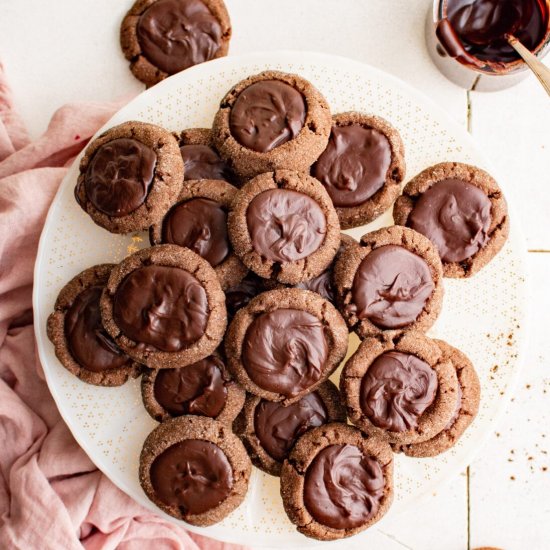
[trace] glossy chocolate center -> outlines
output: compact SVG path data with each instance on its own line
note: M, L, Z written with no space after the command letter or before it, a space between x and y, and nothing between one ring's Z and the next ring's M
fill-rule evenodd
M295 288L298 288L315 292L319 294L324 298L332 302L335 300L334 292L332 280L332 267L313 279L295 285Z
M394 245L387 245L375 249L366 256L359 266L355 276L352 288L352 303L349 310L355 312L359 319L369 319L372 323L381 328L392 329L402 328L414 322L423 310L435 287L428 265L422 258L400 246Z
M176 267L158 266L152 265L137 269L126 276L116 291L114 297L113 318L123 334L135 342L146 345L148 349L170 352L178 352L195 342L203 336L209 316L207 295L204 288L195 277L185 270Z
M140 16L136 30L137 38L144 56L154 65L168 74L174 74L191 66L213 59L220 46L222 35L221 25L204 3L199 0L157 0Z
M252 272L249 272L243 280L238 284L232 287L225 292L226 298L226 305L229 318L233 318L236 312L247 305L250 301L253 298L265 290L265 284L264 280L256 275Z
M329 353L323 325L319 319L306 311L291 309L279 309L258 316L247 329L243 344L242 361L246 371L254 383L263 389L291 397L310 387L321 378Z
M109 216L120 217L132 213L144 203L147 196L154 177L157 156L153 150L135 139L119 138L106 143L95 152L87 168L84 183L87 198L97 210Z
M468 61L468 55L482 60L500 63L505 63L519 60L519 56L506 40L506 34L515 35L529 50L534 51L543 40L548 28L548 8L544 0L447 0L445 13L446 17L438 28L438 36L449 53L460 60Z
M285 189L270 189L259 194L251 202L247 211L247 225L251 236L253 248L263 258L280 263L297 261L310 255L320 247L325 237L326 231L326 218L318 203L305 194Z
M489 231L492 219L491 214L491 202L485 193L475 186L464 181L456 179L447 179L436 183L420 196L409 216L408 225L413 229L423 234L435 244L443 261L450 262L459 262L471 257L487 244L489 240Z
M401 432L417 428L419 418L434 401L436 396L438 385L437 375L428 363L411 354L395 351L390 351L384 353L377 358L368 369L361 383L360 404L364 413L376 427L393 432Z
M68 348L75 361L84 369L94 372L100 372L129 365L131 361L118 347L104 329L102 324L99 304L103 286L92 286L82 292L77 296L66 314L64 327Z
M158 498L166 505L178 507L183 515L204 513L216 507L229 496L233 485L233 471L228 459L222 450L212 442L194 439L189 439L171 446L158 456L151 465L150 474L151 483Z
M173 416L179 416L185 414L191 414L205 416L213 418L219 415L225 406L227 395L227 390L222 373L222 363L216 356L210 356L200 361L188 366L172 369L160 369L156 377L154 387L154 395L157 402Z
M315 392L307 395L298 401L285 407L281 403L262 400L256 408L254 416L254 427L255 433L264 449L276 461L281 462L287 457L298 438L311 428L320 426L326 423L328 419L328 414L321 398Z
M214 267L223 262L229 254L230 248L227 230L227 213L221 204L213 200L205 198L195 198L180 203L173 207L165 218L163 224L163 243L174 244L191 249L205 259Z
M335 206L340 207L349 207L361 205L371 197L384 186L391 161L391 146L385 135L379 131L356 124L346 126L333 126L328 145L313 167L312 173L326 188Z
M232 107L229 120L231 133L238 143L249 149L259 152L265 153L295 138L300 132L304 124L307 112L306 104L301 93L290 85L278 80L264 80L251 85L241 92Z
M180 146L180 150L184 163L184 180L200 180L204 179L213 180L221 180L231 182L233 178L230 169L212 148L206 145L194 144Z
M334 529L352 529L363 525L377 513L384 493L385 482L382 468L376 460L365 456L355 445L330 445L319 452L306 471L304 486L304 502L307 509L317 522Z

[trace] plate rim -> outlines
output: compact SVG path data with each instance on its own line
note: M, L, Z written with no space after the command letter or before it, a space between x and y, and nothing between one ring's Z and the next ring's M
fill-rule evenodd
M170 77L137 95L112 115L91 137L90 141L125 117L126 111L134 111L146 105L150 95L157 95L159 90L185 75L189 79L200 78L202 72L210 72L212 67L230 62L258 62L266 65L301 60L305 63L337 63L393 82L421 103L448 126L472 147L509 197L507 178L489 162L482 148L471 134L461 125L441 106L430 97L407 82L392 74L366 63L343 56L312 51L282 49L222 57L194 66ZM211 534L212 527L197 527L172 517L160 510L151 502L138 502L130 495L125 483L119 480L115 481L110 477L102 463L91 458L87 446L71 428L70 415L59 406L60 396L55 388L52 374L47 366L45 347L48 343L44 328L36 321L33 328L36 341L38 357L50 392L60 415L74 438L90 460L113 484L138 504L187 530L228 543L243 544L239 539L232 536L225 537L217 533ZM517 386L525 361L527 338L518 338L518 355L508 385L495 408L491 424L493 429L487 429L478 439L479 444L465 453L461 459L457 459L455 469L457 473L469 465L485 445L492 432L501 420L506 406ZM74 165L80 162L86 148L85 146L69 167L48 209L39 240L33 273L33 284L32 305L35 312L41 311L39 304L42 286L40 273L45 253L49 226L56 206ZM519 251L520 271L525 280L521 292L522 316L520 320L522 336L528 334L531 321L531 307L528 299L531 279L528 267L525 236L513 204L508 203L511 224L518 240L522 245ZM302 546L326 546L328 542L314 541L303 536ZM420 490L418 498L421 503L430 493L434 487ZM453 476L449 475L435 484L443 487ZM355 536L356 541L370 532L371 528ZM405 510L393 510L392 517L396 517ZM270 547L258 540L257 547ZM383 521L372 528L377 529L385 525ZM331 541L331 546L342 541Z

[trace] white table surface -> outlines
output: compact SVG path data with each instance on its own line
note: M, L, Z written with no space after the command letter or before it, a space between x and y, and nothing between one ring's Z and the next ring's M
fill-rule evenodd
M387 522L373 548L380 550L457 550L493 545L508 550L541 549L550 548L550 296L548 285L550 281L550 101L533 77L506 91L491 94L467 93L442 78L430 61L424 46L423 25L430 0L226 0L234 30L230 54L279 49L311 50L344 55L379 67L414 85L444 107L459 122L468 127L493 164L508 178L508 201L514 204L526 237L532 289L530 339L524 370L516 393L505 414L468 469L410 511ZM64 103L80 100L107 100L144 89L132 76L118 46L119 22L133 0L0 0L0 61L4 64L20 109L33 137L41 134L54 111ZM351 539L337 546L342 549L364 548Z

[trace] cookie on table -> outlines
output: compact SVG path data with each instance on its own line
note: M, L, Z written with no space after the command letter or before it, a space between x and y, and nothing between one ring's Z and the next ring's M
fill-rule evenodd
M291 522L295 524L298 531L309 537L324 541L340 539L354 535L373 525L385 515L393 501L393 454L388 444L381 439L366 437L354 427L341 423L331 423L311 430L300 438L282 468L281 477L281 494L285 510Z
M349 420L368 435L377 437L394 445L416 444L430 439L443 430L449 424L456 410L459 388L456 371L450 359L444 355L436 342L417 332L407 332L401 335L391 334L364 340L344 367L340 381L340 390L347 409Z
M280 475L283 462L289 455L294 445L300 436L310 429L332 422L346 422L346 410L342 404L338 390L334 384L327 380L314 391L306 395L299 400L287 406L279 402L268 401L252 395L248 395L243 409L233 424L233 432L240 436L252 460L253 464L268 474L276 476Z
M139 476L141 485L148 498L165 512L192 525L207 526L219 522L240 505L246 495L251 469L250 460L242 443L229 426L210 418L197 416L184 416L163 421L146 438L140 455Z
M213 145L211 130L206 128L191 128L183 131L175 135L180 147L180 151L183 159L185 172L184 179L187 183L197 180L220 180L225 181L234 185L239 185L239 180L229 167L226 162L222 160Z
M313 278L321 274L332 263L340 244L340 229L337 216L327 193L321 184L308 174L284 170L262 174L249 181L237 193L228 217L228 232L235 253L247 267L261 277L287 284L296 284Z
M229 16L223 0L137 0L130 9L122 21L120 33L120 41L124 55L130 62L130 68L135 77L150 87L171 75L197 64L227 55L231 33L231 26Z
M455 369L459 383L458 388L457 402L452 417L444 429L429 440L419 443L395 446L393 451L399 451L409 456L416 457L430 457L435 456L451 448L458 441L477 415L480 399L480 383L474 367L469 359L464 353L441 340L434 340L442 352L442 358L450 361Z
M191 249L209 262L216 272L223 289L237 285L249 271L233 252L228 236L227 225L228 211L238 190L228 183L218 180L187 181L175 203L160 221L150 227L149 233L151 245L172 244Z
M346 112L334 116L332 129L327 147L311 168L311 174L325 186L333 202L343 229L351 228L366 224L374 220L391 207L399 195L405 172L404 146L398 131L382 117L355 112Z
M152 418L160 422L175 417L186 415L196 415L210 417L226 424L231 424L243 407L245 400L245 390L233 380L226 368L222 358L217 352L201 360L194 364L172 369L146 369L141 380L141 392L145 408Z
M246 306L250 301L253 298L267 290L271 290L271 288L267 288L266 284L268 281L249 271L245 277L237 284L225 290L227 314L228 316L228 320L231 321L238 310Z
M386 331L404 331L408 330L425 331L433 325L441 310L444 290L442 282L443 274L442 265L436 248L426 237L406 227L391 226L364 235L357 246L350 246L339 256L334 269L334 280L340 309L350 329L355 331L361 338L381 335Z
M251 300L249 304L237 312L228 329L225 339L225 348L228 368L239 383L250 393L269 401L282 401L285 406L295 402L315 389L326 380L344 358L348 347L348 333L344 320L333 305L313 292L289 288L265 292Z
M118 386L123 384L131 377L138 377L142 368L118 347L102 326L100 308L100 300L103 289L115 264L101 264L89 268L79 274L66 284L59 293L54 308L47 321L47 335L54 345L57 358L66 369L84 382L100 386Z
M190 250L173 245L161 245L141 250L129 256L113 269L103 293L100 306L104 326L120 348L137 361L151 368L175 368L192 364L212 354L219 345L225 332L227 321L224 295L215 272L208 262Z
M409 181L394 206L393 216L396 224L408 226L423 234L432 241L437 248L443 263L445 277L466 278L475 274L493 259L501 249L506 241L509 231L509 220L506 201L500 188L492 176L483 170L474 166L455 162L444 162L428 168Z
M327 101L311 83L298 75L274 71L267 71L249 77L235 85L222 100L214 120L212 132L215 146L222 156L239 176L246 178L280 169L307 171L326 147L331 129L331 115Z
M151 224L158 222L176 199L183 185L183 163L177 142L170 132L156 125L130 120L106 131L89 144L80 163L80 172L75 190L75 197L79 205L92 219L98 225L113 233L126 233L148 229Z

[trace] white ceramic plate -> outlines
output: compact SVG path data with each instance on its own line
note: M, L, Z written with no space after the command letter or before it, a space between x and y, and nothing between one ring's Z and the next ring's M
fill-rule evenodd
M268 69L295 72L310 80L327 98L333 113L355 110L378 114L387 119L400 131L405 144L408 179L429 165L450 160L469 162L492 171L468 134L432 102L401 81L374 68L347 59L319 54L296 52L277 52L224 58L195 67L172 77L140 95L114 116L103 129L131 119L155 123L174 131L192 127L209 127L221 98L232 85L247 76ZM100 388L82 383L61 366L46 335L46 321L59 291L68 280L87 267L103 262L118 262L131 252L148 245L147 234L115 236L95 225L76 204L73 193L78 171L78 158L67 174L51 207L41 239L35 270L34 302L35 326L39 352L49 386L60 412L77 440L93 461L118 487L143 505L162 514L146 497L138 482L138 459L143 441L156 424L142 406L138 379L120 388ZM446 280L443 312L429 335L443 339L465 351L475 364L482 383L482 400L479 415L458 445L440 457L429 459L412 459L396 455L395 502L383 522L387 529L397 514L459 472L471 459L492 427L513 385L520 365L521 345L525 338L525 303L526 289L523 239L512 215L511 235L505 248L491 264L471 280ZM221 523L202 529L188 526L192 530L229 542L285 548L293 545L304 547L315 543L296 532L284 513L279 494L279 480L254 469L247 498L242 505ZM388 213L369 226L349 231L356 238L370 230L393 223ZM368 542L369 531L356 537Z

